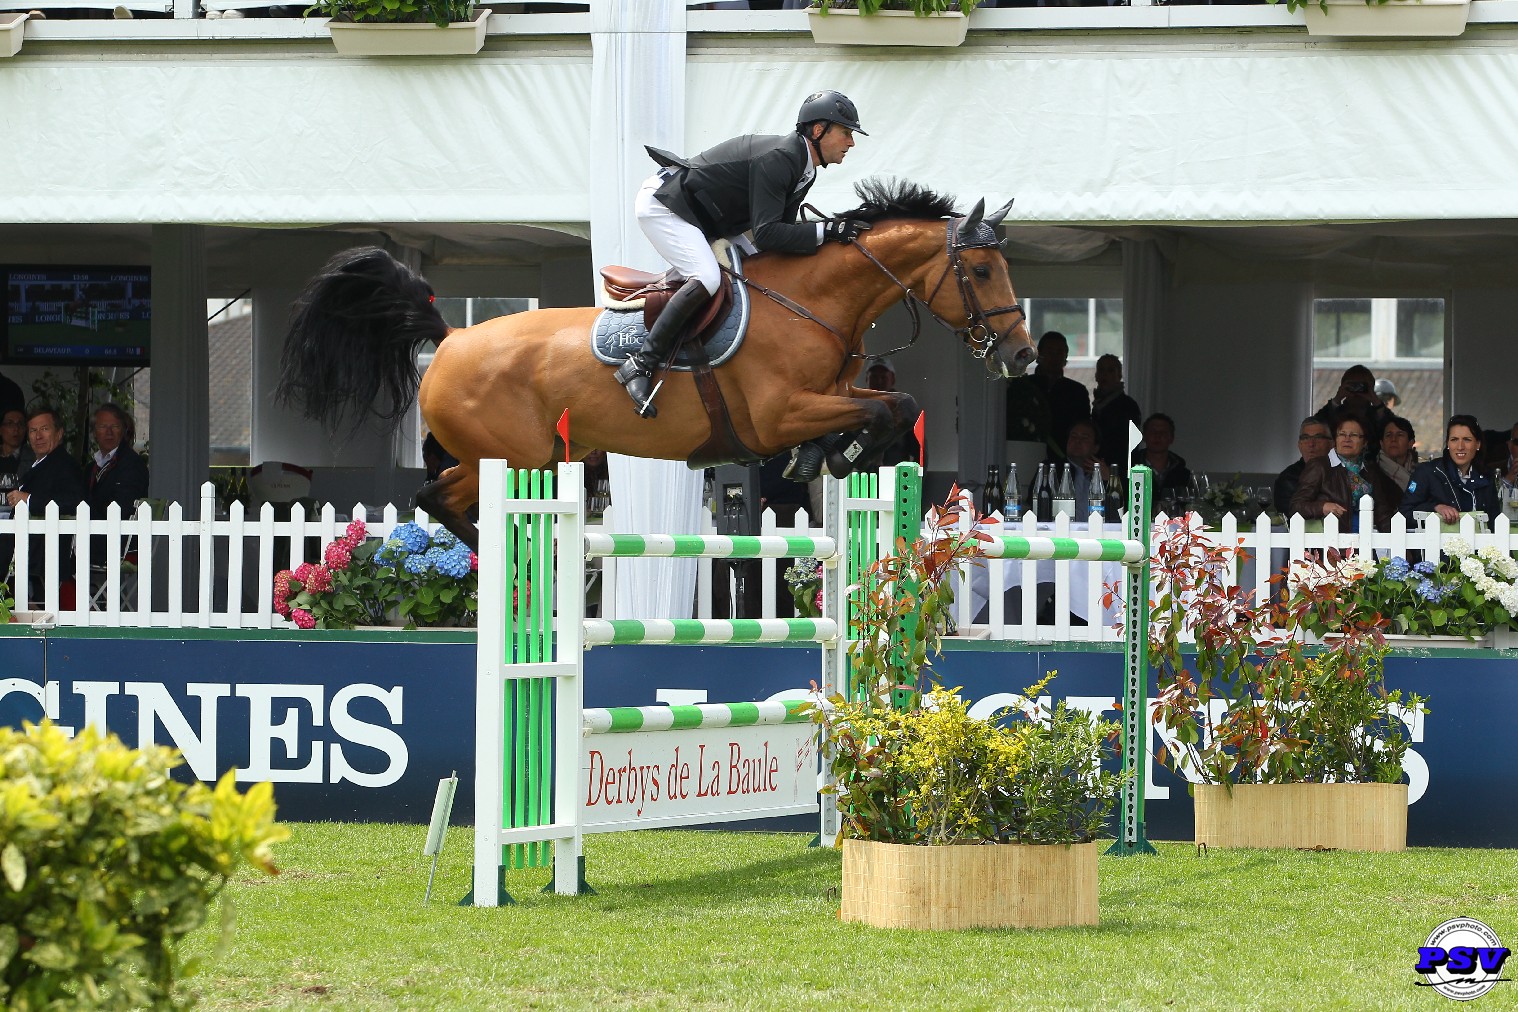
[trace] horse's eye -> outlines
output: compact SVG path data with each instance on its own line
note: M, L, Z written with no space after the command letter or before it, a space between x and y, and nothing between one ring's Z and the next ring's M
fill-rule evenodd
M973 272L978 279L984 280L989 279L990 273L989 268L984 265L977 265L973 268Z

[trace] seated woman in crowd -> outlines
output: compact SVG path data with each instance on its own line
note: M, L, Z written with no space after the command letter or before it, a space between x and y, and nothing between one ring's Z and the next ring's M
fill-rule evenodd
M1417 451L1412 447L1416 436L1411 422L1399 416L1392 416L1386 420L1381 436L1380 450L1375 461L1383 473L1406 492L1414 468L1418 465Z
M1375 526L1379 530L1386 530L1401 500L1401 490L1378 468L1374 455L1367 452L1366 425L1357 414L1348 414L1338 420L1334 429L1335 452L1327 457L1310 461L1303 469L1297 489L1291 501L1291 510L1311 520L1332 515L1340 519L1341 529L1357 530L1360 500L1366 495L1372 496Z
M1419 464L1413 473L1400 508L1411 526L1418 522L1415 513L1436 512L1444 523L1456 523L1463 512L1485 511L1489 526L1500 512L1496 489L1490 477L1484 476L1476 463L1480 458L1482 430L1475 417L1467 414L1456 414L1447 422L1445 450L1441 457Z

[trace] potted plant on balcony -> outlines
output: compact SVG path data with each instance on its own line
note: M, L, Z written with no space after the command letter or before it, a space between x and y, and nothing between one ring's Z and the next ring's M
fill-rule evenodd
M473 0L319 0L306 10L307 16L316 13L329 17L328 27L339 54L355 56L406 56L473 55L483 47L490 9L474 7Z
M1192 782L1198 843L1219 847L1279 847L1389 851L1405 850L1408 795L1401 762L1409 744L1404 724L1427 713L1423 698L1385 690L1383 675L1385 617L1326 582L1294 581L1284 602L1260 604L1225 580L1240 550L1237 545L1220 545L1190 524L1170 522L1150 564L1158 598L1151 604L1149 659L1159 685L1151 716L1165 741L1157 757ZM1335 636L1320 647L1305 647L1303 631L1317 623L1332 627ZM1187 637L1194 637L1195 661L1187 662Z
M961 562L977 556L980 534L955 530L959 508L952 506L930 512L928 535L909 544L899 539L896 554L875 564L862 582L857 600L862 630L851 651L851 690L814 709L839 811L843 869L841 919L879 926L930 929L1055 926L1098 923L1096 842L1121 785L1121 776L1101 769L1117 727L1061 704L1047 716L1031 705L1019 715L1001 711L987 719L973 718L955 690L935 686L924 694L919 688L937 654L954 595L945 577ZM1024 691L1035 699L1047 680Z
M1470 0L1284 0L1290 11L1302 11L1309 35L1341 37L1451 37L1461 35L1466 28ZM1268 0L1275 4L1283 0Z
M816 0L814 6L808 8L809 23L815 42L836 45L937 46L958 46L965 40L968 24L968 15L980 0Z
M29 16L29 12L0 12L0 59L14 56L20 51L24 38L24 25Z

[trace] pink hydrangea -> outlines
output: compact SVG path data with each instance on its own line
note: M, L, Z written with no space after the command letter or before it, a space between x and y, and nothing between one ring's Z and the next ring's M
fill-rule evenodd
M302 562L291 574L293 580L299 583L304 587L308 587L312 572L315 567L310 562Z
M329 570L338 571L347 569L351 561L353 547L344 540L340 539L329 544L324 554L325 563Z
M470 552L470 571L477 571L479 561L478 554L472 551Z
M317 565L310 568L308 580L304 585L307 590L314 593L320 593L332 590L333 583L330 571L324 565Z
M286 598L289 596L292 573L288 570L281 570L276 575L274 579L274 590L276 598Z
M291 614L291 609L286 599L282 597L276 596L274 603L274 608L276 613L288 619Z
M353 519L346 528L345 540L353 547L357 547L367 538L367 528L363 519Z
M820 613L823 608L823 593L820 587L816 593L814 601L815 606Z
M316 621L309 611L297 608L292 611L290 616L296 626L302 629L312 629L316 626Z

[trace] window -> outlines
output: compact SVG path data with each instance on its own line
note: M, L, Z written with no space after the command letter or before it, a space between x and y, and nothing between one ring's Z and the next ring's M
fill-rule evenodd
M1035 343L1044 332L1057 331L1065 335L1070 345L1070 358L1091 360L1108 353L1121 356L1123 351L1123 329L1122 298L1050 298L1024 300L1029 332Z
M1444 303L1442 299L1402 299L1396 301L1396 326L1395 353L1397 358L1432 359L1442 367L1444 352Z

